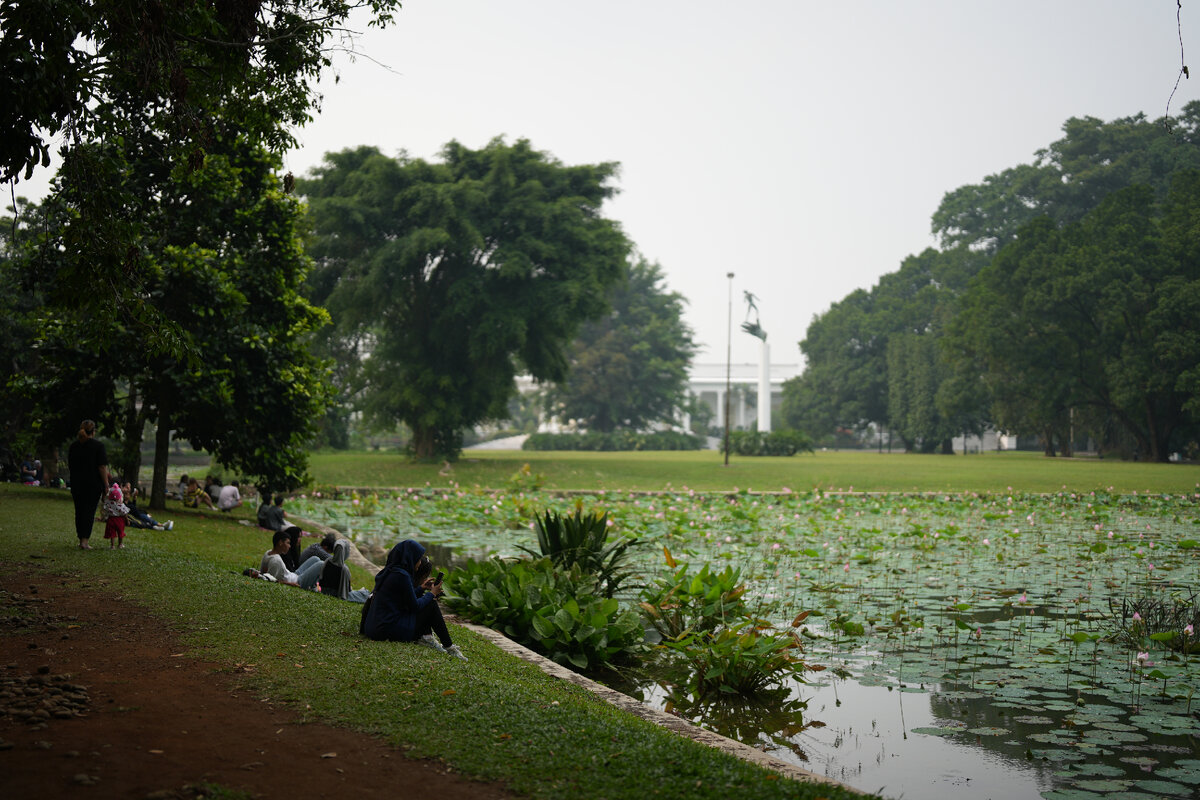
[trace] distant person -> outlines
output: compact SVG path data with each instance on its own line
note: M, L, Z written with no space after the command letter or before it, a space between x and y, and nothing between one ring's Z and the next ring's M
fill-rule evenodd
M222 485L219 479L211 475L206 476L205 483L203 487L205 494L215 503L218 499Z
M239 485L237 481L234 481L229 484L220 488L217 500L217 505L220 511L227 512L242 505L242 499L239 490Z
M72 442L68 451L68 464L71 481L70 487L75 509L75 526L80 549L91 550L89 541L98 503L110 481L107 454L104 445L95 438L97 427L94 421L85 418L80 424L76 441Z
M286 567L282 556L289 552L291 544L287 531L276 531L272 537L273 548L265 553L260 564L259 571L272 575L278 582L293 583L305 589L312 589L319 579L324 562L317 558L311 558L302 565L297 573Z
M264 503L258 510L257 515L260 526L273 531L287 533L291 542L291 548L283 558L285 565L292 570L298 569L301 565L299 541L303 533L302 529L288 521L286 513L283 508L284 498L282 494L276 494L273 505L268 506Z
M362 631L370 639L415 642L463 660L468 660L459 647L452 642L437 599L445 592L442 585L430 576L432 567L422 545L411 539L400 542L389 552L386 565L376 576L375 589L363 614Z
M190 478L187 485L183 498L183 505L187 508L194 508L199 509L202 505L206 505L210 510L215 510L213 503L209 495L201 490L199 483L195 478Z
M103 513L106 523L104 537L110 541L110 549L124 548L126 520L129 509L124 502L124 496L119 484L113 483L102 504Z
M190 479L187 474L183 474L177 487L177 498L182 501L185 497Z
M32 457L27 455L20 465L20 479L23 484L31 485L35 483L36 479Z
M125 482L122 486L126 504L130 510L127 516L127 525L140 529L173 530L173 521L169 520L165 523L160 523L137 505L137 499L141 491L129 482Z
M333 552L335 544L339 539L334 533L326 534L320 542L312 544L301 552L299 556L299 562L304 563L309 557L316 557L324 561L328 560Z

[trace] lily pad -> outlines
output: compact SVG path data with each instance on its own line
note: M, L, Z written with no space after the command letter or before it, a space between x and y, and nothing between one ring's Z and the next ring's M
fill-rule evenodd
M967 729L967 733L979 736L1001 736L1010 733L1008 729L997 727L977 727Z
M962 727L919 727L910 729L910 733L915 733L938 736L948 736L960 733L966 730Z
M1160 795L1183 796L1188 796L1192 794L1192 789L1185 785L1169 781L1155 780L1140 780L1135 783L1135 787Z

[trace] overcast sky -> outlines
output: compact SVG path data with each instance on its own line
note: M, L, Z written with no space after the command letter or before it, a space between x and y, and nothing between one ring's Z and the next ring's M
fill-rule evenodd
M320 162L326 152L363 144L431 159L451 138L478 148L497 135L526 139L566 164L620 161L619 195L606 208L646 257L663 265L669 287L689 299L688 320L704 349L697 361L724 362L727 331L728 272L735 272L733 361L757 360L757 341L737 329L745 315L742 292L755 293L776 363L800 363L798 344L812 318L856 288L869 288L910 254L931 246L930 217L946 192L1025 161L1060 136L1062 123L1071 116L1163 116L1181 64L1175 0L724 0L607 0L406 0L394 27L357 38L358 59L336 58L338 82L325 81L323 113L299 134L302 148L287 155L286 167L301 175ZM1183 41L1200 55L1200 5L1183 4ZM1197 96L1200 85L1184 81L1171 104L1172 113Z

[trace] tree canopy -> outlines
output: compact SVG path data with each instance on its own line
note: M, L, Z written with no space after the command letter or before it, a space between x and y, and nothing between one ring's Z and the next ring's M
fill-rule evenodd
M1148 121L1143 114L1106 123L1091 117L1066 121L1063 138L1037 153L1035 160L947 193L932 220L944 248L911 256L870 291L857 290L813 321L801 346L808 360L806 371L785 391L785 416L819 425L860 429L872 424L897 432L908 448L930 451L956 433L979 433L987 423L1013 433L1039 435L1048 454L1071 451L1071 431L1090 433L1104 446L1160 460L1194 442L1197 351L1184 319L1193 307L1196 276L1192 192L1200 158L1200 103L1192 102L1176 120Z
M252 0L242 3L15 0L0 5L0 53L7 67L0 77L0 122L8 134L0 145L0 177L16 179L48 161L50 136L63 134L62 162L50 196L39 208L18 208L5 267L20 293L18 370L4 392L46 441L63 441L83 416L98 417L123 434L118 458L127 470L135 466L144 422L157 421L159 438L152 505L161 505L165 483L166 438L173 429L213 451L226 465L275 488L289 488L301 481L305 460L302 446L325 405L324 368L307 352L307 338L327 317L297 294L308 268L297 230L300 208L288 194L292 178L278 176L278 155L294 142L292 131L316 109L315 79L329 63L328 42L356 8L369 9L371 25L389 23L396 0Z
M438 163L401 155L393 158L367 147L327 154L324 164L298 184L309 204L316 269L309 283L312 298L330 309L339 333L363 359L356 390L359 403L369 418L385 424L406 423L413 432L412 450L420 458L458 454L461 430L486 419L504 419L517 372L526 371L540 381L562 380L568 372L568 346L582 323L605 312L608 289L621 278L629 245L618 225L600 215L602 202L612 195L616 164L566 166L522 140L509 144L498 138L476 151L453 141L444 147Z
M683 322L684 297L665 288L661 267L638 256L630 265L625 280L617 284L608 296L611 311L599 319L585 323L569 349L570 368L565 380L547 390L547 408L560 419L579 420L589 431L610 432L618 428L644 430L654 423L674 423L679 409L687 402L688 367L697 348L690 328Z

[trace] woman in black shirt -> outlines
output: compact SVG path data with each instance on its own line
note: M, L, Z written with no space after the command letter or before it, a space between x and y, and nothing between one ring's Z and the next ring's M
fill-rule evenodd
M90 549L89 540L98 503L110 480L106 450L103 444L95 439L96 423L91 420L82 420L76 441L71 443L68 453L68 463L71 481L71 491L75 507L75 520L80 549Z

